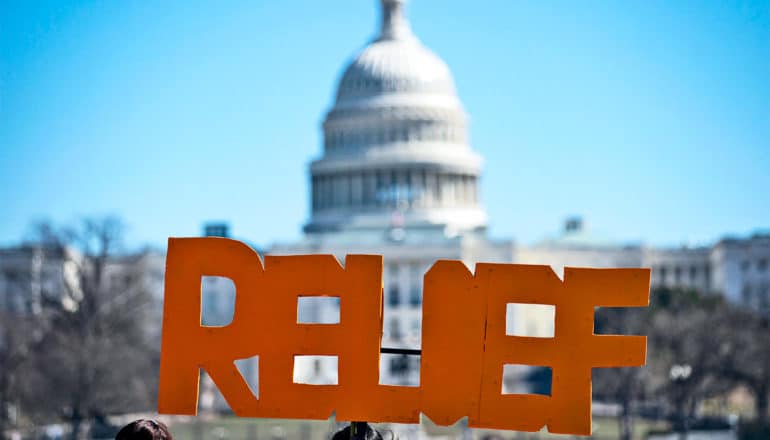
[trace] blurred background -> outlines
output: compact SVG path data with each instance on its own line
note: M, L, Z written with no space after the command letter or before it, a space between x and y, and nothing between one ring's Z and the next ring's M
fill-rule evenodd
M373 253L385 255L383 347L420 349L423 274L438 259L458 259L473 269L475 262L506 262L550 265L560 277L564 267L651 267L651 307L643 309L597 309L595 333L648 335L648 366L594 371L594 438L770 438L770 85L770 2L723 2L653 1L553 3L500 0L373 0L108 3L85 1L34 2L0 1L0 313L0 438L113 438L117 425L155 411L166 238L173 236L225 236L245 241L263 255ZM333 418L322 422L235 419L207 375L202 374L199 418L164 418L181 439L325 438L339 426ZM418 426L379 426L403 438L550 438L549 434L475 431L461 423L441 429L426 419ZM554 307L510 303L507 312L507 335L553 337ZM203 278L202 325L225 325L232 320L235 288L227 278ZM505 364L502 393L550 394L551 369ZM382 384L418 386L420 356L382 355L380 370ZM336 357L300 356L295 358L295 383L337 384ZM308 299L298 302L298 322L338 322L339 301ZM258 357L237 362L241 373L258 393Z

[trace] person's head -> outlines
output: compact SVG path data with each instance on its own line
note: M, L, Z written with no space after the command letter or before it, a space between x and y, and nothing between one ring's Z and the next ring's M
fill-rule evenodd
M149 419L141 419L130 423L121 429L116 436L114 440L173 440L172 436L169 431L166 425L161 422Z
M331 440L350 440L352 437L351 431L352 429L352 425L349 425L344 428L338 431L332 436ZM366 430L364 436L365 440L383 440L383 437L377 431L373 429L370 425L366 424Z

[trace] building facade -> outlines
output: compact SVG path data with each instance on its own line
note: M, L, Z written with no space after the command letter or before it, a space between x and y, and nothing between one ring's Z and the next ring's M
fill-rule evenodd
M458 96L450 70L441 59L422 44L412 30L404 12L404 0L381 0L381 23L376 35L346 66L337 86L336 98L323 123L323 150L321 156L310 164L310 217L304 228L304 239L297 243L275 244L267 252L278 255L319 253L335 255L342 262L346 254L381 254L384 258L384 300L383 347L420 348L423 274L437 259L461 259L472 271L475 262L507 262L550 265L560 277L565 266L586 267L652 267L652 286L685 287L727 296L730 300L762 309L768 314L770 237L758 235L747 239L727 239L709 247L663 249L595 240L579 218L568 219L561 236L530 246L520 246L511 240L493 241L486 236L487 216L478 193L483 159L469 146L468 119ZM553 315L524 307L508 310L508 328L517 333L553 333ZM419 359L382 355L381 383L414 384L418 379ZM323 358L310 363L296 365L295 379L336 376L336 367ZM299 311L312 316L331 314L323 307L335 307L318 303L315 310Z
M511 242L492 242L485 237L487 217L480 200L478 182L483 160L468 144L467 116L457 95L453 79L447 65L414 35L404 13L404 1L383 0L380 28L376 36L348 64L339 82L335 102L323 121L323 155L310 164L311 214L305 228L305 239L299 243L277 244L270 249L270 254L299 254L316 253L335 254L342 262L347 254L382 254L384 258L385 299L383 344L391 347L420 348L423 275L437 259L460 259L470 266L477 261L511 261ZM383 383L416 383L418 359L384 355L381 371ZM309 375L317 375L318 362L305 366Z

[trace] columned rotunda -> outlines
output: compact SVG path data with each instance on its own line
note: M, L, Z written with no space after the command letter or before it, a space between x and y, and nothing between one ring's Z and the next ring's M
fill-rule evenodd
M304 230L309 234L348 230L380 230L394 225L410 228L447 228L454 233L485 228L486 215L480 203L478 181L482 160L468 145L467 117L457 94L448 66L418 40L404 14L404 0L382 0L381 28L375 38L358 53L346 68L339 83L334 104L327 114L323 124L323 156L311 164L312 215Z
M381 254L384 258L384 285L383 346L421 348L422 287L424 274L437 259L463 260L471 267L475 261L509 261L512 253L510 242L493 243L486 238L487 216L479 197L479 179L483 159L471 149L468 140L467 116L459 99L450 70L439 57L423 45L413 32L406 17L404 0L380 0L380 20L374 36L353 58L343 70L332 106L323 120L322 156L310 164L310 217L304 228L305 236L301 242L273 245L269 254L334 254L342 263L347 254ZM381 383L415 384L419 375L419 357L387 355L381 357ZM296 378L324 383L336 374L336 367L326 358L295 366ZM334 314L327 304L305 304L298 313L313 323Z

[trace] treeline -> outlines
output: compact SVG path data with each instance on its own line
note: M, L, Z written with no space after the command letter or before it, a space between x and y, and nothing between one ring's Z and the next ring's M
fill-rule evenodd
M56 228L48 224L39 224L21 254L23 265L1 265L6 292L15 289L25 301L20 305L0 304L0 437L6 436L11 428L65 421L71 426L71 439L81 438L86 427L108 415L155 410L158 372L160 307L157 289L148 278L155 266L149 265L143 254L121 252L122 227L119 221L107 218L86 220L72 228ZM768 404L770 397L770 328L767 317L725 302L720 296L704 295L693 290L660 288L652 291L650 308L600 308L596 312L595 331L602 334L642 334L648 336L648 364L645 368L594 369L594 399L618 404L621 439L632 439L634 420L640 416L660 416L670 420L673 427L683 432L701 424L704 404L715 399L724 399L740 387L752 394L754 405L752 424L744 424L746 431L753 429L758 438L770 438Z
M770 329L767 316L729 303L719 296L702 294L693 290L674 288L658 288L651 291L651 303L649 308L601 308L596 313L595 332L605 334L642 334L648 336L648 364L643 368L603 369L594 370L594 399L615 403L620 406L619 420L622 439L631 439L634 417L643 414L663 416L670 421L674 430L684 432L706 423L704 407L707 402L718 400L725 402L734 391L742 387L751 394L754 402L753 421L742 420L744 431L759 432L757 439L770 437L768 406L770 395Z
M122 225L116 219L85 220L76 227L57 229L48 224L37 225L31 239L18 249L15 257L25 264L5 266L6 296L15 291L17 302L0 306L0 437L5 438L11 427L22 427L63 421L71 425L71 439L82 438L86 427L110 414L154 410L159 356L159 341L154 322L159 318L157 299L153 298L146 279L147 271L140 255L121 254Z

